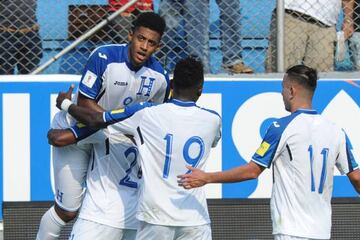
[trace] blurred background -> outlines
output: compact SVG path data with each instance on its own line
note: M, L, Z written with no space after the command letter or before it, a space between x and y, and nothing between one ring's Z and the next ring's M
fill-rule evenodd
M159 13L166 19L167 29L162 40L163 46L157 54L163 65L171 72L178 59L189 55L198 56L204 61L206 74L282 72L289 64L304 63L318 68L321 72L344 71L357 71L360 64L359 52L360 37L357 35L360 28L359 1L357 0L348 12L343 4L346 0L318 1L299 0L295 1L257 0L242 0L232 1L210 0L139 0L131 7L87 39L62 56L41 73L46 74L81 74L85 61L93 49L102 44L123 43L127 41L126 37L132 21L140 12L153 11ZM1 0L0 5L0 74L29 73L50 59L126 3L126 0L30 0ZM307 29L312 25L315 29ZM277 57L282 56L279 63Z

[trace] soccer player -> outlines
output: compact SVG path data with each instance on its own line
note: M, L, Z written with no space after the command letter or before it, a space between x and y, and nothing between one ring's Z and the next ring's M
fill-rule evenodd
M159 62L151 55L160 48L160 41L165 28L165 21L158 14L148 12L142 14L134 21L133 26L128 36L129 44L118 44L101 46L93 51L87 63L82 76L76 101L81 106L100 112L107 110L124 107L136 103L149 100L156 102L162 102L166 100L169 92L169 79ZM54 206L49 209L42 217L37 236L38 240L58 239L61 230L67 222L75 218L83 200L85 178L88 171L89 162L91 151L91 145L85 144L83 145L72 145L61 148L54 147L53 152L55 189L56 193ZM52 123L52 128L62 129L74 125L72 120L63 110L55 116ZM125 136L113 138L109 135L109 141L104 141L103 144L123 144L130 149L134 148L131 141ZM121 198L125 201L117 204L124 204L123 208L132 209L132 204L136 204L136 199L131 199L137 189L129 186L126 192L130 196ZM108 212L115 209L107 209L106 211L94 213L88 220L102 223L111 221L111 218L107 220ZM113 227L125 229L137 229L134 225L129 226L119 220L118 224L113 223ZM126 155L127 151L124 147L124 153L117 156L128 162ZM108 191L118 191L109 187ZM128 167L132 166L130 162Z
M179 176L179 182L186 190L212 183L238 182L257 178L265 168L269 168L273 164L274 182L271 200L271 211L273 226L273 232L275 240L299 239L330 239L331 227L331 199L333 187L333 169L335 165L342 174L346 174L357 191L360 192L360 171L351 151L352 147L344 131L317 113L312 107L312 99L317 83L317 71L304 65L297 65L287 70L282 83L282 94L285 107L291 114L274 122L267 131L261 144L248 164L222 172L206 173L198 169L188 166L190 173Z
M172 82L173 90L173 99L163 104L158 105L147 102L127 107L123 109L101 113L77 106L64 98L69 98L69 93L60 93L57 100L57 105L68 112L81 122L91 127L104 127L115 122L115 124L108 126L108 130L114 134L120 132L133 135L140 153L140 163L143 173L143 182L141 187L137 213L137 218L141 221L137 233L137 239L143 240L174 239L188 239L207 240L211 239L211 233L210 222L204 189L200 188L189 190L185 190L177 185L177 175L187 172L186 165L190 165L204 170L211 147L215 147L221 136L221 118L216 112L199 107L195 103L202 93L204 77L202 63L191 58L187 58L177 63L174 72L174 78ZM49 141L60 146L70 139L70 143L83 136L85 128L76 126L69 130L57 130L49 132Z

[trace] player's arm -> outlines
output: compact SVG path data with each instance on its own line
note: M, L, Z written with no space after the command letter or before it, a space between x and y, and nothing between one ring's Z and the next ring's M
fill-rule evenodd
M340 149L340 150L337 156L335 164L338 169L342 175L346 174L355 189L359 194L360 192L360 171L359 166L356 160L355 159L353 152L353 148L350 140L344 130L342 131L343 135L341 140Z
M198 187L202 186L209 183L223 183L240 182L252 179L256 179L264 170L266 167L270 168L272 161L276 155L277 149L280 145L276 143L278 143L280 139L281 135L281 128L277 123L269 127L260 146L257 150L252 157L252 160L248 164L237 167L226 171L220 172L207 173L195 168L189 167L192 172L191 173L178 176L179 178L179 185L180 185L187 189Z
M76 138L72 131L68 129L50 129L47 135L49 145L50 144L57 147L60 147L76 143Z
M105 111L105 109L104 109L99 105L97 103L94 99L89 98L85 96L79 92L78 94L77 103L78 106L84 107L100 113Z
M188 166L187 167L192 173L184 174L179 176L179 185L187 189L203 186L210 183L222 183L241 182L246 180L255 179L260 175L265 168L259 165L252 161L251 160L248 164L231 169L226 171L218 172L205 172L199 169Z
M350 181L357 192L360 194L360 169L357 169L353 171L347 174L347 175L350 180Z
M77 120L82 123L91 128L102 128L106 127L109 123L105 123L103 119L103 113L95 110L92 109L94 108L90 108L78 106L74 104L70 101L73 89L74 89L74 85L71 85L67 92L60 92L57 97L56 102L56 106L60 109L67 111L70 114Z

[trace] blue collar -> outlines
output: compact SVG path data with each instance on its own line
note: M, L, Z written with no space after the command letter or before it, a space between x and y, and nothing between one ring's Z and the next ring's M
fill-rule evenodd
M189 107L196 106L196 103L192 101L183 101L176 99L171 99L167 102L172 103L179 106L185 107Z
M299 113L311 114L315 115L318 114L316 110L312 109L298 109L294 112L292 113L295 114L301 114Z

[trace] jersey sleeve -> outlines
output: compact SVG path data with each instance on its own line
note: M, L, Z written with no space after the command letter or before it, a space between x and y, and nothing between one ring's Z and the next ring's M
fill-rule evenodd
M147 107L153 106L154 104L155 103L147 102L141 102L141 103L130 105L132 106L126 106L125 108L109 111L103 113L103 119L105 123L113 124L114 123L122 121L130 117L137 112Z
M89 136L82 139L77 142L77 145L90 144L100 143L104 142L107 137L103 130L99 130Z
M344 131L343 130L342 134L339 152L338 156L336 160L336 166L342 175L347 174L358 168L358 165L356 161L352 152L352 146L350 141L348 137Z
M260 146L257 150L252 157L252 161L253 161L259 165L264 166L262 167L270 168L271 164L273 160L276 156L277 149L280 147L279 145L283 130L284 130L284 126L280 125L279 122L274 122L268 129L264 137Z
M218 143L221 138L222 134L221 129L221 118L219 118L219 121L217 130L216 135L212 144L212 148L216 147Z
M130 106L126 106L124 109L120 109L112 111L106 112L103 115L104 121L108 123L112 123L108 127L110 133L112 134L122 132L120 133L134 135L134 129L138 126L142 118L143 111L140 111L145 108L150 107L156 105L155 103L147 102L144 102L136 104Z
M77 140L78 141L79 141L91 135L97 131L99 130L97 129L93 129L88 127L81 123L76 123L76 124L69 128L69 130L73 132L74 135Z
M104 48L98 48L91 54L88 60L82 75L81 80L79 84L79 92L83 95L91 99L95 99L101 94L102 84L103 86L103 81L102 77L106 69L107 63L107 55Z
M134 136L136 134L137 128L138 128L143 117L143 115L145 111L138 111L129 117L125 119L120 122L117 122L113 124L108 126L108 131L109 129L110 134L115 134L120 133L125 134L129 134Z

